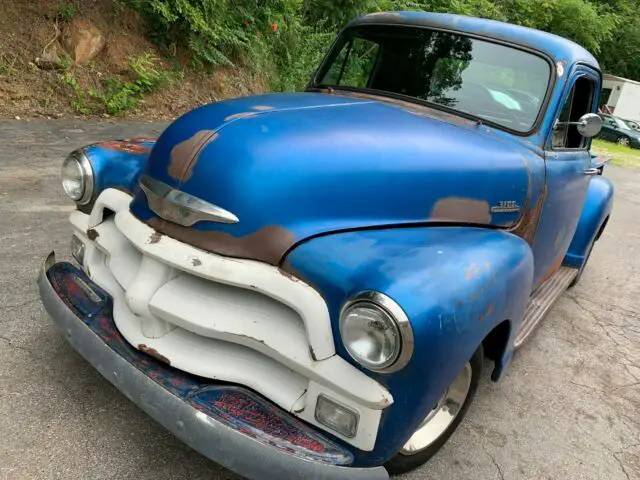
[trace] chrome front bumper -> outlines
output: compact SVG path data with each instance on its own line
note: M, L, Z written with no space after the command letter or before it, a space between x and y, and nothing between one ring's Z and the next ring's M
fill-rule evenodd
M107 379L145 412L193 449L229 469L249 478L298 479L387 479L388 475L384 467L354 468L346 466L353 460L349 452L269 402L246 389L211 383L173 368L131 347L118 332L112 319L110 297L81 271L67 263L55 264L52 253L42 268L38 281L41 299L49 315L73 347Z

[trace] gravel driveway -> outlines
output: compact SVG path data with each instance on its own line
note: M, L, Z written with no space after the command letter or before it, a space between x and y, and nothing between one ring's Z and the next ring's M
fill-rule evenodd
M163 125L117 125L67 121L33 122L0 121L0 370L0 479L235 479L239 478L187 448L147 417L79 357L52 326L39 302L35 280L43 258L54 248L62 257L67 252L70 230L65 217L73 209L62 193L58 177L61 160L71 149L99 139L157 134ZM497 385L484 378L468 417L446 448L428 465L404 478L444 480L489 479L583 479L640 480L640 207L640 172L610 166L606 174L617 185L616 204L610 225L596 248L581 284L563 297L529 343L518 352L505 378Z

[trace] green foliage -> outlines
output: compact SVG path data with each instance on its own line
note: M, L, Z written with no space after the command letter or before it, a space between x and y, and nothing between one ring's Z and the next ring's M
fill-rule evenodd
M419 10L456 13L505 21L552 32L580 43L599 57L601 62L611 73L640 78L640 0L118 0L123 4L135 9L146 18L151 38L167 52L175 52L177 48L189 53L194 66L206 71L212 67L240 67L267 80L274 90L298 90L303 88L339 29L359 14L376 11L397 10Z
M81 88L75 76L69 72L62 75L62 80L74 90L75 97L71 104L78 113L85 114L95 114L106 113L110 115L118 115L135 109L143 96L158 89L169 81L169 74L156 68L157 58L151 54L147 54L137 57L128 59L132 80L123 80L119 78L107 78L102 81L100 87L85 90Z
M62 71L62 72L66 72L71 69L73 65L73 61L69 55L63 52L59 55L57 60L56 63L56 69Z
M5 77L12 77L18 74L18 70L15 66L17 59L15 56L10 59L8 54L0 52L0 78Z
M380 2L373 0L310 0L306 3L305 12L306 20L313 23L322 25L328 29L335 30L342 27L352 19L364 12L376 11Z
M59 5L58 10L58 18L64 22L68 22L72 21L76 14L76 9L74 5L62 1Z

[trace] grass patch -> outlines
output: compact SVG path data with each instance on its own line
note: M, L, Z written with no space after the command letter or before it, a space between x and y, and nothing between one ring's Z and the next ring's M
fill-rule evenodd
M623 146L610 142L599 139L595 139L592 144L592 151L597 154L608 156L612 158L611 164L629 168L640 169L640 149L632 149L631 147Z

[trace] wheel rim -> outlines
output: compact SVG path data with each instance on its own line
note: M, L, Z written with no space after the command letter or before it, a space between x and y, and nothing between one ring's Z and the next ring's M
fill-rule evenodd
M458 416L464 404L469 393L472 376L472 368L470 363L468 362L460 373L416 431L399 452L404 455L414 455L424 450L430 446L445 432Z
M625 138L619 138L617 143L620 145L625 145L625 146L629 144L629 139Z

